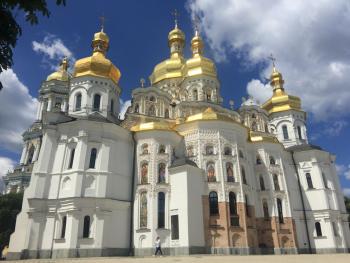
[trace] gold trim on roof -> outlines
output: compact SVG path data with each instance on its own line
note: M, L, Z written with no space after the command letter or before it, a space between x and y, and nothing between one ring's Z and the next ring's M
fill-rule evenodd
M168 123L164 121L160 121L158 122L153 122L141 123L130 128L130 130L135 132L146 131L157 130L174 131L172 128L174 127Z
M46 81L54 80L67 81L68 81L69 77L68 68L68 60L66 56L61 62L59 68L56 72L51 73L47 78Z
M223 114L216 112L210 107L204 111L204 112L193 115L190 116L186 118L186 123L195 121L206 120L219 120L229 122L233 122L237 123L235 120Z
M280 144L280 143L276 137L270 134L259 132L254 131L250 131L249 134L249 141L254 143L255 142L263 142L276 143Z

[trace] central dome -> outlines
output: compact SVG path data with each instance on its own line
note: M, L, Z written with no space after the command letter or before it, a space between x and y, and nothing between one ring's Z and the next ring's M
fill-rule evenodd
M183 78L184 72L185 60L183 56L183 49L185 42L185 35L176 25L173 30L169 32L168 37L168 44L170 48L171 53L170 58L156 65L150 77L151 85L161 81L165 79L176 78Z
M121 76L119 69L108 59L107 59L105 55L108 49L109 45L109 38L107 34L101 31L94 34L94 38L92 42L93 52L92 56L80 59L75 63L74 72L74 77L86 76L87 75L102 77L110 79L117 84Z

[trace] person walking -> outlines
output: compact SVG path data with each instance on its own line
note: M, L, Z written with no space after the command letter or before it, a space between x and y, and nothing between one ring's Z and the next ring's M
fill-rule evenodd
M163 255L161 248L161 242L159 236L156 238L155 245L155 249L156 247L155 252L155 257L158 253L159 251L161 256Z

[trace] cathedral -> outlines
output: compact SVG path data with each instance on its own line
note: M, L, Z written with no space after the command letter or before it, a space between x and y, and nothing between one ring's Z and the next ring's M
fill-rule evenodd
M121 88L118 83L122 73L106 56L111 42L103 29L93 35L91 55L76 61L72 73L68 73L68 62L65 58L57 71L49 75L40 87L37 120L24 134L24 147L18 168L6 178L7 192L19 191L25 187L22 210L17 217L15 232L11 236L8 259L114 256L146 256L154 253L154 241L159 236L164 253L170 255L209 254L242 254L348 253L350 246L349 224L335 165L335 156L319 147L308 143L306 117L299 97L290 95L285 89L283 77L274 64L270 79L273 96L261 105L252 98L245 99L237 109L232 100L229 108L224 108L220 90L220 83L214 62L205 56L203 39L196 29L190 43L192 54L189 58L184 57L185 35L176 23L168 35L169 57L155 66L149 78L149 87L143 80L139 87L132 91L132 102L122 121L119 117Z

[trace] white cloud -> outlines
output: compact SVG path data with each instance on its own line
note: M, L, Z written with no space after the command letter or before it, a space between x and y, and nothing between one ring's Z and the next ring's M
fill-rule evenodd
M2 177L6 175L8 171L12 171L13 170L15 165L15 161L6 157L1 157L0 155L0 194L4 189L4 183L2 179Z
M266 59L272 52L277 58L277 67L282 73L286 82L285 85L287 92L301 97L303 107L308 111L312 112L318 120L325 120L331 117L349 115L348 104L350 97L349 87L350 79L350 54L348 46L350 42L350 2L346 0L338 0L336 5L332 0L309 1L301 0L282 0L278 1L270 0L224 0L220 1L204 0L189 0L188 5L190 10L201 17L201 28L215 54L216 61L225 60L229 54L234 54L240 58L243 64L254 65L265 65L261 71L262 86L265 83L264 79L270 77L271 67ZM248 93L257 92L257 83L254 84L256 88L252 90L251 86L247 85ZM260 90L257 94L250 94L258 97Z
M121 98L120 100L120 111L119 118L123 120L125 118L125 114L129 106L131 106L131 100L128 100L124 102Z
M17 152L21 150L22 138L21 134L30 126L35 119L37 104L37 100L30 95L28 89L18 78L11 68L0 73L0 80L4 87L0 94L0 103L1 107L0 116L0 148L4 148L13 151Z
M310 139L313 141L318 139L322 136L326 136L331 137L339 136L343 130L348 124L348 122L343 120L331 120L333 121L322 125L321 128L317 129L317 131L310 135Z
M350 180L350 163L349 165L345 165L341 164L342 165L336 165L336 168L338 175L343 176L347 179Z
M247 93L260 103L258 104L264 103L267 99L271 97L272 93L272 92L271 88L269 84L264 85L260 80L252 79L247 85Z
M35 52L40 53L44 55L43 58L42 62L46 65L48 65L52 70L56 70L60 61L65 56L69 58L70 60L70 65L73 65L75 61L75 58L72 52L66 46L61 39L51 34L47 34L44 38L42 42L33 41L32 43L32 47Z

